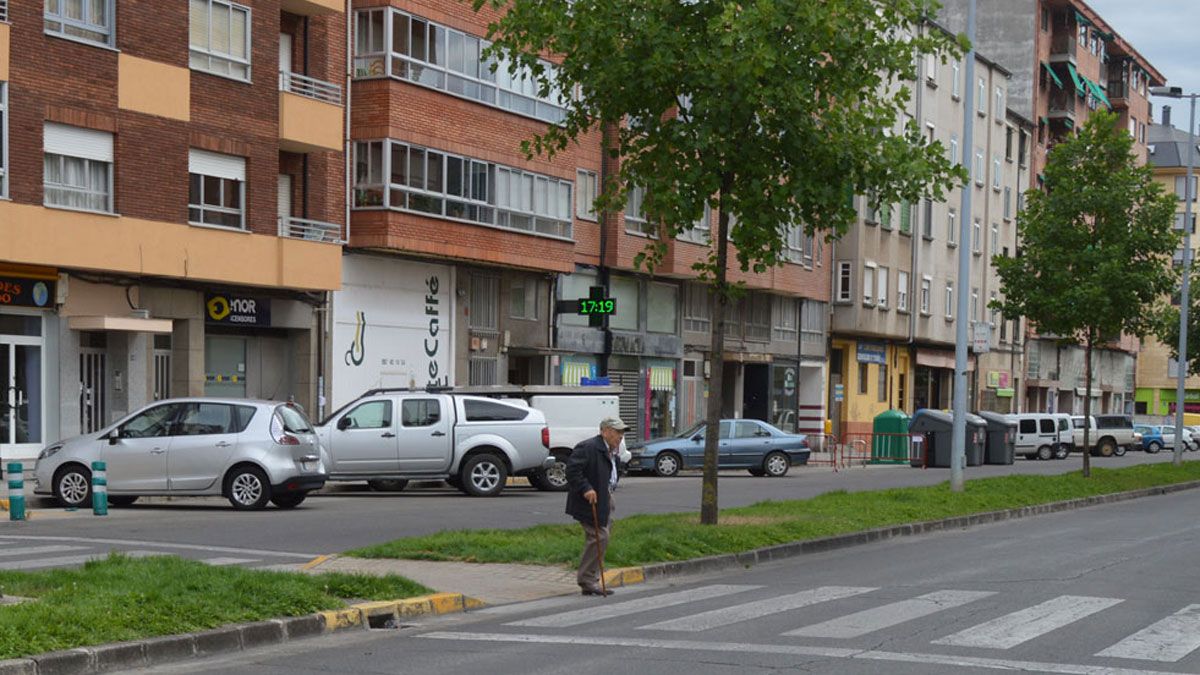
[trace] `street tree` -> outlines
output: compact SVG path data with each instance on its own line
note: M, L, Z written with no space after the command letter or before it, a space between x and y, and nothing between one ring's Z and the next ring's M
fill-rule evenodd
M1169 261L1180 240L1171 225L1176 203L1152 177L1152 170L1133 155L1134 140L1122 126L1116 114L1100 111L1093 113L1077 134L1052 148L1044 174L1046 191L1029 190L1026 209L1019 215L1018 229L1021 246L1016 257L994 256L993 261L1001 280L1002 299L989 304L1007 317L1025 316L1042 333L1082 342L1085 355L1085 419L1090 419L1093 349L1127 334L1143 337L1155 327L1154 307L1175 285ZM1089 426L1084 425L1083 476L1090 476Z
M1200 321L1200 274L1193 271L1191 278L1188 328L1187 363L1187 375L1200 375ZM1178 348L1180 321L1180 311L1178 305L1179 290L1175 289L1170 304L1164 303L1160 304L1156 317L1155 336L1168 347L1172 358L1179 360Z
M955 59L963 52L961 41L939 31L917 30L931 3L927 0L739 0L472 0L477 12L486 5L499 13L489 27L490 52L516 76L532 78L542 96L560 96L566 117L523 143L527 155L553 156L589 133L601 132L606 160L597 207L601 213L619 212L631 187L644 191L643 214L658 230L636 262L651 273L666 251L666 242L702 219L707 205L718 214L716 232L710 232L707 255L694 269L708 287L711 304L711 365L707 408L701 522L717 523L717 427L720 418L726 305L741 289L726 276L731 266L758 274L783 262L783 245L790 230L802 223L809 236L838 237L856 220L852 195L872 193L880 204L943 198L946 188L961 176L939 144L925 141L915 123L899 124L911 91L901 83L915 79L918 59L931 52ZM537 55L556 55L552 69Z

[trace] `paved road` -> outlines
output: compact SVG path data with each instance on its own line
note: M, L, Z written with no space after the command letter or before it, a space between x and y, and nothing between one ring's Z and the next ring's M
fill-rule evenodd
M440 483L435 487L413 487L401 493L377 493L354 483L340 484L314 496L294 512L269 508L260 512L235 512L223 498L145 500L129 508L111 508L109 517L93 517L88 510L64 512L47 499L32 499L34 517L24 524L0 520L0 534L24 538L10 543L25 547L82 540L129 542L105 544L113 549L141 551L176 545L212 547L234 551L177 549L183 556L255 559L254 565L286 563L400 537L424 534L446 529L523 527L536 524L568 522L562 493L543 493L527 487L513 487L495 499L472 499ZM860 491L900 486L936 484L948 480L948 470L924 470L901 466L851 467L835 474L829 467L795 467L787 477L776 479L751 477L745 472L723 472L720 481L720 502L723 507L752 504L759 501L806 498L834 490ZM618 498L619 514L698 511L700 484L698 473L673 478L631 477L623 480ZM968 467L967 478L1017 473L1057 473L1078 470L1080 459L1076 456L1068 460L1043 462L1020 459L1012 466ZM1170 461L1170 454L1131 453L1125 456L1094 461L1097 466L1126 466L1139 463ZM0 559L0 564L22 560L39 561L83 554L74 551L57 554L23 556L17 553ZM63 540L38 540L33 537L55 537Z
M780 672L936 674L982 673L1006 670L1085 674L1200 673L1200 577L1194 571L1200 548L1195 516L1200 510L1200 492L1190 492L840 550L734 572L625 589L608 599L567 596L419 622L397 630L345 633L219 659L156 669L149 672L270 675L344 672L450 674L608 675L621 672L654 675L751 675Z

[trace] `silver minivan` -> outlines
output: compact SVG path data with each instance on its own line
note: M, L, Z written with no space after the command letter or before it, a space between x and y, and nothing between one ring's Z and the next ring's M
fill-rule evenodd
M299 408L287 403L239 399L187 398L154 402L102 430L49 445L40 453L35 468L34 494L53 495L63 506L76 507L91 504L92 461L105 461L109 502L118 506L132 504L140 495L225 496L236 509L260 509L270 502L281 508L294 508L304 501L308 492L321 488L327 480L327 461L310 422Z

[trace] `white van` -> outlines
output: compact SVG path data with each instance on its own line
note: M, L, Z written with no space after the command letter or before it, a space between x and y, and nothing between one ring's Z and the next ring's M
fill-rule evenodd
M543 490L561 491L566 489L565 463L576 444L599 434L599 422L607 417L619 418L619 397L615 395L592 394L564 395L534 395L528 398L529 406L542 412L549 427L550 453L555 459L554 464L543 472L530 477L531 483Z
M1054 455L1055 459L1065 459L1075 450L1074 443L1074 426L1071 415L1067 413L1053 413L1052 415L1056 421L1056 427L1058 435L1058 443Z
M1048 460L1055 457L1061 447L1060 435L1058 430L1059 422L1055 415L1044 413L1023 413L1008 416L1017 424L1017 436L1015 446L1015 454L1022 455L1028 459L1037 459ZM1070 438L1071 429L1068 419L1067 438Z

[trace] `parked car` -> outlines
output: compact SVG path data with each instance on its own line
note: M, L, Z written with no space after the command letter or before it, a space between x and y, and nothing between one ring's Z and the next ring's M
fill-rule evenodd
M1088 444L1092 456L1123 456L1128 450L1141 449L1143 441L1142 434L1137 431L1131 417L1124 415L1093 415L1088 431ZM1084 450L1084 416L1073 416L1073 442L1076 449Z
M422 390L377 389L368 392L334 412L316 431L330 457L329 481L367 481L375 489L402 490L410 480L443 480L471 496L495 496L503 492L508 476L530 476L552 467L554 458L549 455L549 431L542 413L521 402Z
M1165 427L1157 425L1135 425L1134 430L1142 435L1142 445L1145 452L1155 454L1164 449L1173 449L1175 441L1175 436L1173 427Z
M1054 449L1054 458L1059 460L1067 458L1075 449L1073 431L1074 427L1071 415L1064 413L1053 413L1052 415L1055 419L1058 442Z
M1200 450L1200 426L1193 425L1186 427L1191 434L1193 441L1192 445L1188 448L1190 452Z
M1194 451L1197 447L1197 443L1200 439L1194 436L1190 428L1186 426L1182 428L1182 442L1184 451ZM1168 435L1173 438L1177 436L1175 425L1165 425L1162 427L1164 435ZM1174 450L1174 443L1168 445L1169 449Z
M132 504L138 497L152 495L225 496L236 509L260 509L270 502L281 508L294 508L304 501L308 492L321 488L326 482L327 463L310 422L298 407L285 403L236 399L186 398L154 402L100 431L52 444L42 450L35 465L34 494L53 495L62 505L73 508L90 504L92 497L92 461L105 461L109 501L117 507Z
M749 419L720 421L718 448L718 468L746 468L752 475L777 477L785 475L793 464L806 464L811 451L807 437L802 434L788 434L765 422ZM702 468L704 455L705 424L701 423L675 437L652 440L639 447L630 447L629 471L649 471L659 476L675 476L683 469Z
M1054 415L1046 413L1020 413L1009 417L1018 424L1015 445L1015 454L1023 456L1027 459L1049 460L1060 454L1060 449L1066 439L1061 437L1059 430L1059 422Z

